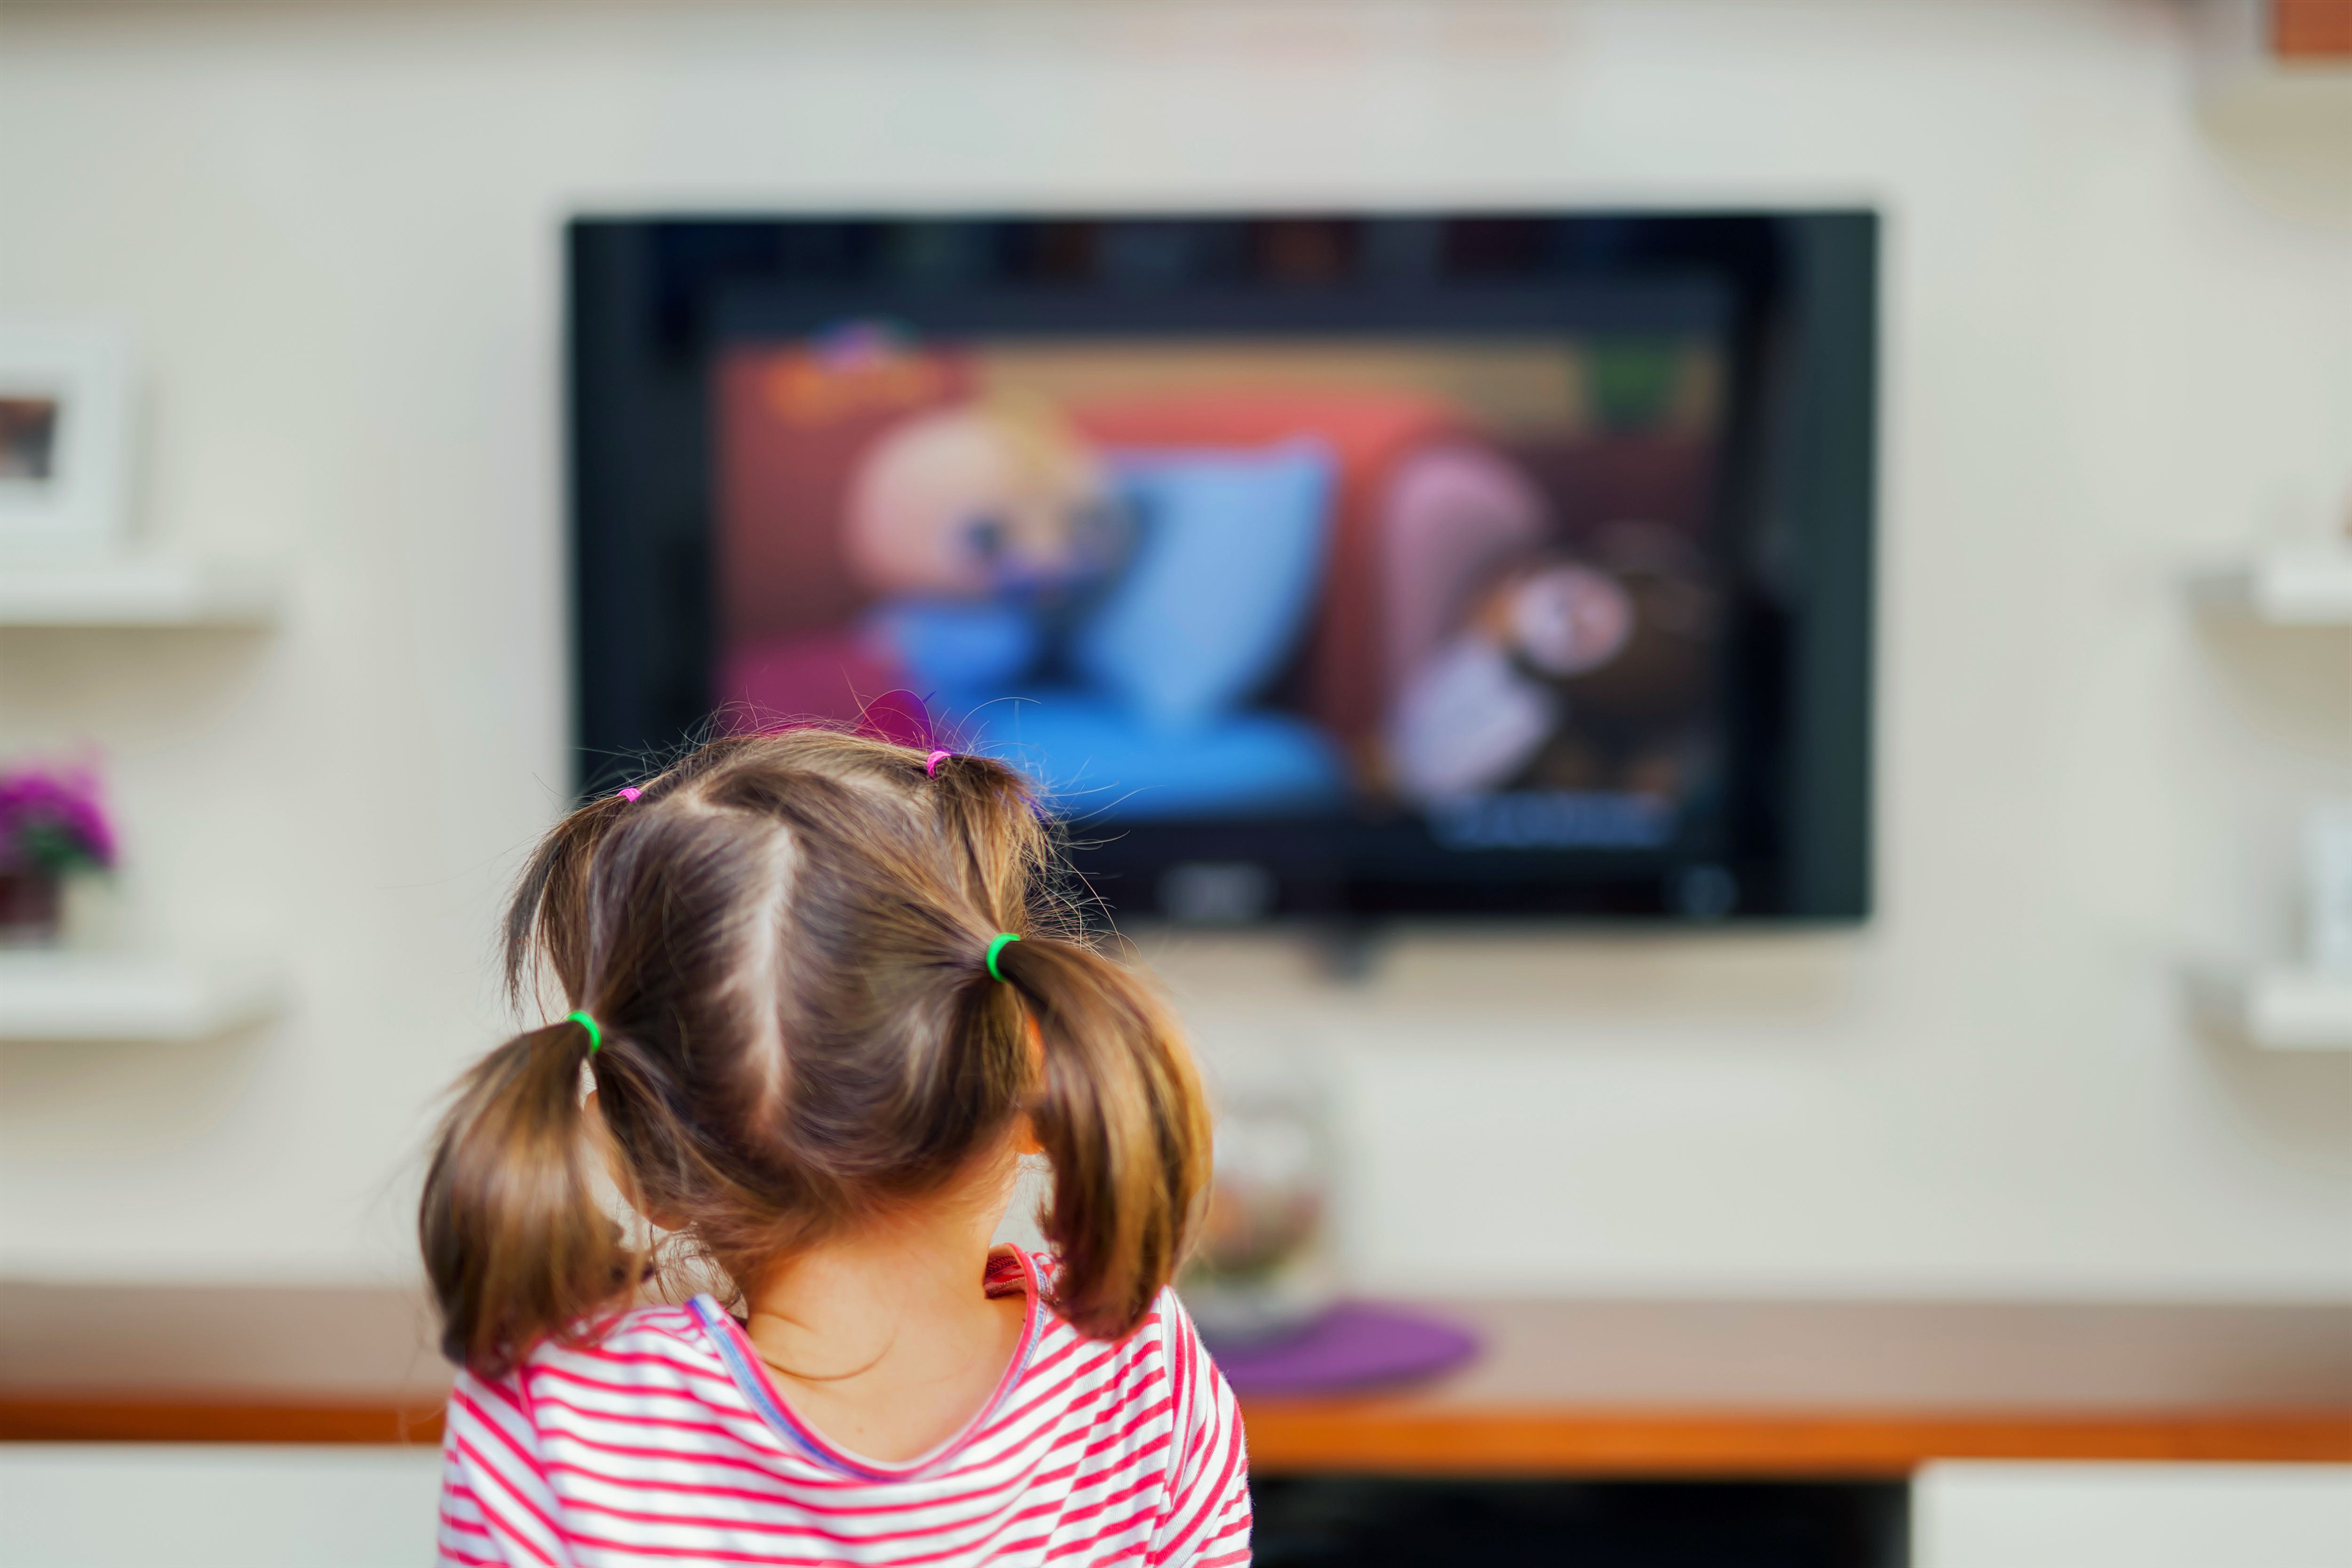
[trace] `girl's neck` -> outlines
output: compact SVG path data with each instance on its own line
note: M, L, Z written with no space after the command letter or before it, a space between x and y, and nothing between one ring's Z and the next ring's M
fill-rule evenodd
M1016 1349L1028 1306L1024 1297L989 1298L983 1288L990 1242L1002 1209L964 1194L832 1238L778 1265L748 1293L749 1334L780 1390L799 1415L836 1444L872 1459L912 1458L954 1436L989 1397Z
M905 1329L948 1328L971 1319L985 1298L982 1287L992 1228L978 1230L968 1223L941 1224L919 1222L872 1227L829 1240L800 1254L772 1271L749 1297L750 1318L761 1350L804 1378L831 1381L892 1354Z

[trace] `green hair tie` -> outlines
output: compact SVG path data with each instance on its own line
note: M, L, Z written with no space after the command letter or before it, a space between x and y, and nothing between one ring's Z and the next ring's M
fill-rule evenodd
M575 1010L567 1015L565 1022L576 1022L588 1032L590 1038L589 1055L593 1056L602 1047L602 1031L595 1020L585 1010Z
M992 942L987 951L986 966L992 977L1000 982L1006 981L998 965L999 957L1005 945L1023 940L1018 933L1004 932L997 935Z

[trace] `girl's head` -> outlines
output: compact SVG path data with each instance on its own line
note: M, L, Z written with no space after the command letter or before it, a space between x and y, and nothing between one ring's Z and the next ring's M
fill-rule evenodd
M602 1034L568 1021L523 1034L494 1050L467 1076L438 1136L423 1198L420 1232L450 1358L486 1373L504 1371L541 1341L626 1304L653 1262L629 1244L602 1202L599 1175L609 1170L632 1205L746 1290L794 1250L1006 1172L1024 1117L1055 1168L1054 1195L1040 1218L1061 1259L1054 1304L1082 1331L1112 1338L1135 1326L1181 1258L1207 1173L1207 1115L1187 1053L1148 986L1087 944L1051 894L1051 843L1021 775L983 757L944 757L824 729L801 729L709 742L627 798L613 795L576 809L537 848L521 879L506 931L509 984L523 997L545 973ZM600 1116L583 1109L582 1062L593 1076ZM991 976L990 944L1003 931L1024 939L1003 945Z

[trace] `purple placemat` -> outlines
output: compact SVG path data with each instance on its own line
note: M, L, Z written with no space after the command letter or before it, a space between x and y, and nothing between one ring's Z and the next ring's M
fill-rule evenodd
M1408 1309L1365 1302L1342 1302L1301 1331L1271 1342L1211 1348L1216 1363L1238 1394L1297 1394L1358 1390L1427 1377L1463 1364L1479 1350L1477 1337L1463 1328Z

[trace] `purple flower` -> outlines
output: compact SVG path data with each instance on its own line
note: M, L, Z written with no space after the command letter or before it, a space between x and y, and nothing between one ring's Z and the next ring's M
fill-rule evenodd
M81 866L109 868L115 863L116 840L102 806L98 778L89 768L24 768L0 773L0 868L37 868L56 874Z

